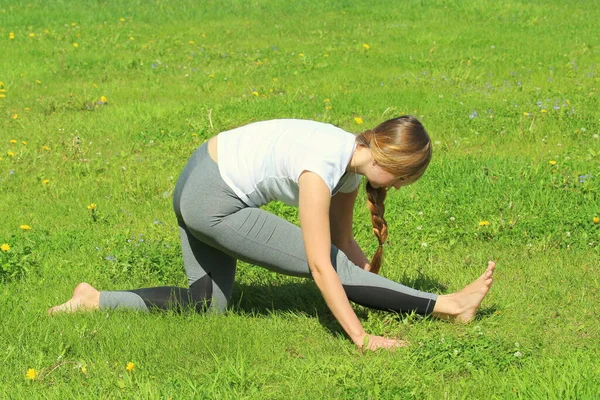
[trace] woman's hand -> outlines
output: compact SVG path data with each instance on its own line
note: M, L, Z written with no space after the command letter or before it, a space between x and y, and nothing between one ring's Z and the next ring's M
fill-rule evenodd
M393 350L399 347L408 347L408 341L397 339L391 339L380 336L366 334L359 345L357 342L357 346L362 350L367 350L374 351L380 349L389 349Z

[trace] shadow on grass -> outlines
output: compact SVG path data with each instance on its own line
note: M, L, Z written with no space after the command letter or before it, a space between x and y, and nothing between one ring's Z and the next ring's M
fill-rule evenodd
M475 317L475 321L481 320L487 318L494 316L497 312L498 311L498 307L494 304L489 306L479 308Z
M230 310L234 312L243 312L256 315L270 315L274 313L300 313L317 317L320 323L333 334L345 334L328 308L319 290L313 281L297 279L299 281L289 282L283 282L235 283L232 297ZM445 285L421 273L416 279L403 279L403 284L415 289L429 292L442 293L447 289ZM364 319L368 317L367 310L360 306L357 312L359 318Z

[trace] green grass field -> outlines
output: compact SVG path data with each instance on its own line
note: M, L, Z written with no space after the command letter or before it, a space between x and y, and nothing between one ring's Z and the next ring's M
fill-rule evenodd
M593 1L443 1L365 2L338 0L321 4L306 0L208 1L0 1L0 342L0 398L285 399L351 398L356 399L454 398L593 399L600 393L600 123L598 93L600 78L600 9ZM455 292L480 274L490 258L498 261L495 283L476 320L466 325L356 308L368 333L402 337L412 344L404 350L360 354L342 332L312 282L278 275L240 262L231 311L224 315L105 311L48 317L45 310L68 299L75 285L84 280L103 290L186 284L171 197L177 177L194 149L218 132L253 121L274 118L305 118L332 123L355 133L403 113L414 114L424 123L434 141L434 159L422 180L389 196L386 202L390 233L382 275L419 289L441 293ZM376 249L363 192L355 210L355 235L369 255ZM269 210L297 222L296 209L272 203Z

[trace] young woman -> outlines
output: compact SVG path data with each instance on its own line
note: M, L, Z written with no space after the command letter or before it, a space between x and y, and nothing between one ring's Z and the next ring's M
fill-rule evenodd
M230 300L238 259L285 274L310 278L315 281L332 313L355 344L371 350L405 345L404 341L366 334L349 301L376 309L409 312L466 322L472 319L491 286L495 264L491 261L482 275L460 292L440 296L415 290L379 276L383 245L387 237L387 226L384 216L384 202L388 189L408 185L421 177L430 162L432 149L428 134L418 120L410 115L387 121L356 136L332 125L306 120L273 120L254 123L219 134L197 149L180 175L174 193L174 209L179 225L185 269L190 288L162 287L122 291L99 291L85 283L78 284L70 301L49 309L50 313L86 309L128 307L143 310L193 305L199 309L225 310ZM379 247L371 263L352 236L353 211L361 176L365 177L373 228ZM273 200L279 200L299 207L300 228L258 207Z

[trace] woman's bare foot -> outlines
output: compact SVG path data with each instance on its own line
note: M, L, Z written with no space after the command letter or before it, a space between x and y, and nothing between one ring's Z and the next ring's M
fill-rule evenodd
M48 314L54 314L60 312L73 312L83 310L91 310L99 308L99 304L100 292L90 285L84 282L79 284L74 290L72 298L63 304L53 307L48 310Z
M439 296L433 311L433 316L443 319L466 323L472 320L475 316L478 308L488 292L493 282L493 274L495 267L495 262L490 261L486 270L479 278L468 285L459 292L452 294Z

